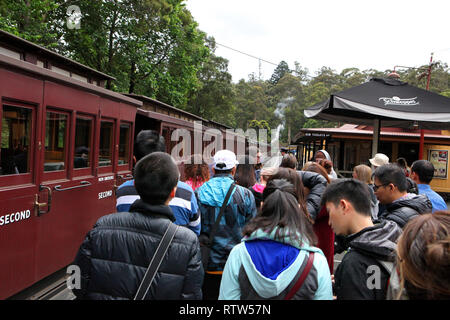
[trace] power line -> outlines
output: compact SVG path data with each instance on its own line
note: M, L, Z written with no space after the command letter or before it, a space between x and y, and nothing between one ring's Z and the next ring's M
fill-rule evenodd
M222 44L220 44L216 42L216 44L231 50L239 53L250 57L256 59L273 65L278 66L278 64L274 63L258 57L252 55L236 49L230 47Z
M255 56L237 49L229 47L230 46L225 45L215 42L215 44L223 47L228 49L239 53L247 56L251 58L256 59L259 61L259 76L261 79L261 61L275 66L278 66L278 64ZM294 70L289 69L290 74L291 73L295 73L301 76L308 77L306 78L311 78L309 75L305 74L301 74L301 73Z

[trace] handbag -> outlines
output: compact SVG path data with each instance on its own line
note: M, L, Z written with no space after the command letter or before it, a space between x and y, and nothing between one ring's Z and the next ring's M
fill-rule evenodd
M221 219L224 213L231 194L235 187L234 182L229 188L220 210L219 214L213 226L209 235L201 234L199 237L203 268L206 272L209 259L211 247Z
M152 258L135 296L133 300L143 300L147 293L161 264L164 257L170 245L179 226L169 222L169 225L157 248L155 253Z

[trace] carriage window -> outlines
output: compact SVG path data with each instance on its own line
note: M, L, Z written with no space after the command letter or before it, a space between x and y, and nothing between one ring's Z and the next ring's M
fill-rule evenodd
M76 121L75 145L74 164L74 168L85 168L91 166L91 145L92 127L93 119L77 118Z
M113 129L113 122L101 121L100 135L99 158L99 166L108 166L112 164Z
M129 160L130 150L130 124L124 124L124 123L120 125L120 132L119 153L119 158L118 163L119 165L128 164Z
M46 121L45 149L44 171L50 171L63 170L65 169L66 149L67 123L67 115L62 114L53 112L47 112Z
M4 105L3 108L1 138L1 160L0 175L18 174L30 172L30 161L29 156L31 133L32 110L30 109Z

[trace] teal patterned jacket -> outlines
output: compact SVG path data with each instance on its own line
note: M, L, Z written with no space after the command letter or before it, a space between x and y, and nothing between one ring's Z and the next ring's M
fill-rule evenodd
M246 223L256 215L257 211L254 197L252 193L249 189L237 185L234 190L226 207L211 247L210 256L207 269L209 271L223 271L228 256L233 247L241 242L242 236L242 230ZM211 229L214 224L229 188L234 182L232 175L228 174L217 174L195 191L201 216L201 234L209 235Z

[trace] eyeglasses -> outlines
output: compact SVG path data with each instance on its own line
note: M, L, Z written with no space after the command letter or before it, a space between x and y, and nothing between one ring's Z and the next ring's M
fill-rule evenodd
M379 188L385 186L387 186L391 183L386 183L384 184L378 185L374 184L373 190L374 190L375 193Z

